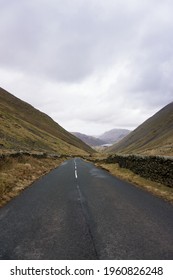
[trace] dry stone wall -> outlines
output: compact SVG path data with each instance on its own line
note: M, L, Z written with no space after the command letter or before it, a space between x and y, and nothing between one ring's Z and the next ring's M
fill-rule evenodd
M150 156L128 155L112 155L107 158L106 163L118 163L120 167L129 169L143 177L148 178L153 181L155 181L166 185L172 188L173 188L173 157Z

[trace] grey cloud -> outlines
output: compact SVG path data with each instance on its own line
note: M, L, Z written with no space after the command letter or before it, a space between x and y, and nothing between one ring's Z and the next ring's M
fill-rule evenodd
M7 80L2 83L19 96L52 116L59 122L68 127L78 125L84 126L89 130L92 124L94 131L98 127L110 128L115 126L124 127L134 127L172 100L173 83L172 79L173 73L173 38L172 34L173 26L172 14L173 2L168 0L133 0L125 1L111 0L107 1L97 0L48 0L32 0L28 1L16 0L7 0L2 2L0 14L0 53L1 79ZM11 82L11 77L15 73L19 75ZM9 83L7 77L9 71Z
M5 22L2 26L3 28L2 35L4 46L2 45L1 60L6 64L27 71L48 75L58 80L71 81L77 81L90 75L95 70L107 66L117 60L117 56L124 55L129 45L134 45L133 35L135 36L138 29L136 22L141 15L142 9L131 9L129 14L130 6L124 5L124 1L121 3L112 1L108 5L103 4L99 10L100 2L96 1L94 6L88 1L76 1L48 1L50 2L34 0L29 2L15 1L10 3L2 12L4 16ZM75 6L69 4L74 2ZM107 7L107 13L104 12ZM113 5L114 9L110 9ZM5 48L8 44L9 48Z

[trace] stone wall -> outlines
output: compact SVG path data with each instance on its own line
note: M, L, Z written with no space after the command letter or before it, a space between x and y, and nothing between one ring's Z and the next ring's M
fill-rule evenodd
M109 156L106 160L106 163L118 163L120 167L129 169L133 171L135 173L140 175L141 176L149 179L166 185L173 188L173 157L150 156L128 155L111 155L113 156Z

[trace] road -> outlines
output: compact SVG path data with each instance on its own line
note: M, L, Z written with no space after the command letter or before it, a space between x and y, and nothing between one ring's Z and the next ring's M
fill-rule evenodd
M173 206L170 204L130 184L120 180L101 169L96 168L93 164L85 162L81 159L77 158L66 161L59 167L37 181L10 202L0 210L0 259L81 259L154 259L173 259Z

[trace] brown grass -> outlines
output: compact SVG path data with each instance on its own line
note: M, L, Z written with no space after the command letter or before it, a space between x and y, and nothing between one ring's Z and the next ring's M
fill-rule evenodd
M31 156L23 156L19 158L8 158L4 159L0 166L0 206L2 206L12 199L12 198L16 196L22 191L36 180L53 169L60 165L65 159L52 159L48 158L42 159L35 158Z
M97 163L96 165L99 167L106 169L108 171L113 175L118 177L119 178L129 182L132 183L138 187L139 187L143 188L149 192L172 203L173 203L173 189L166 186L162 184L155 182L151 181L140 176L127 169L119 167L118 162L117 164L113 164Z

